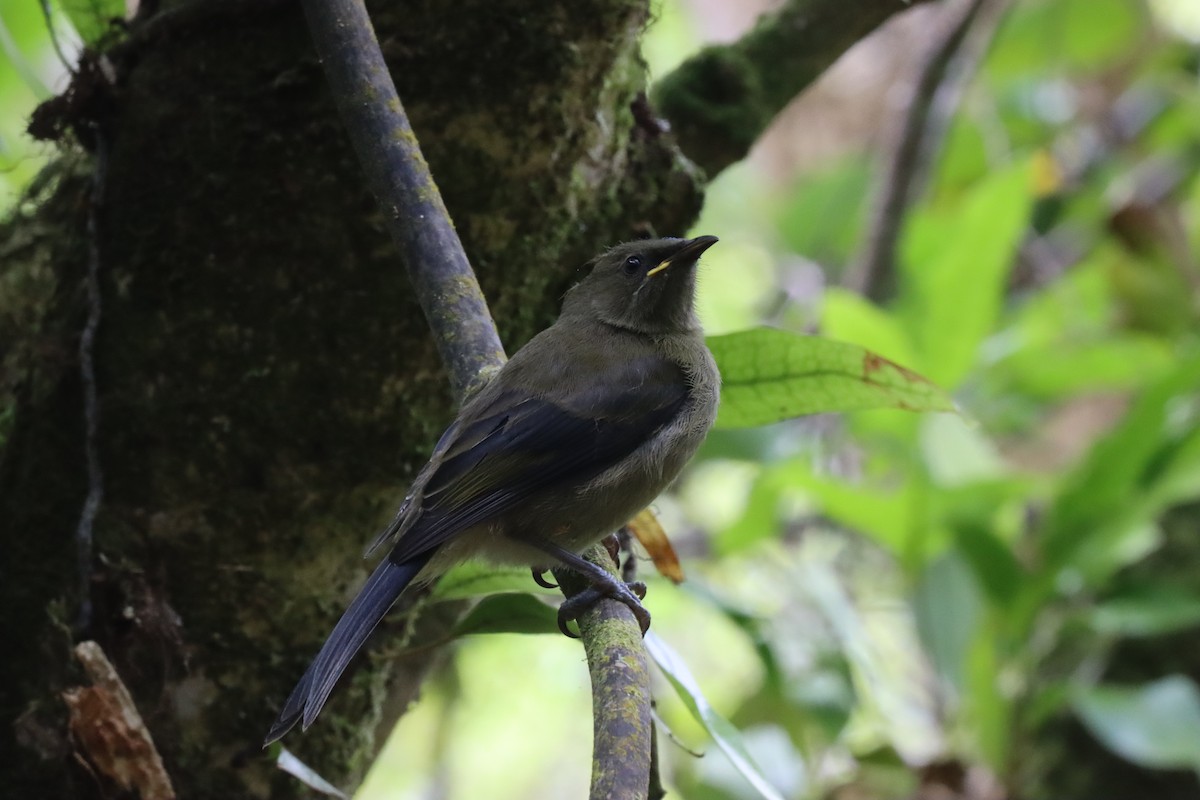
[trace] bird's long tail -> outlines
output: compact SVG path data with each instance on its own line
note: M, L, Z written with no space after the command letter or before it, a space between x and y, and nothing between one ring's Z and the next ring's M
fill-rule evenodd
M425 565L432 555L432 551L400 564L394 564L387 558L378 566L336 625L319 652L287 700L282 711L266 736L264 747L279 739L299 721L306 730L316 718L338 680L351 660L392 605Z

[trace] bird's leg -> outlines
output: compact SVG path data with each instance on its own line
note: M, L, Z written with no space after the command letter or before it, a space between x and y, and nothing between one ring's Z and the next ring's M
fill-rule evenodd
M544 540L527 540L529 544L554 557L565 566L587 577L592 585L582 592L563 601L558 610L558 622L560 630L570 638L578 638L566 624L572 620L577 620L579 616L601 599L610 598L627 606L637 620L644 636L650 625L650 615L640 602L646 592L646 584L639 582L625 584L601 567L564 548Z
M605 537L602 542L614 563L619 566L621 564L620 553L623 547L627 543L623 543L618 533L614 533Z
M637 560L631 544L633 534L629 525L624 525L612 536L618 541L619 549L627 554L623 563L614 555L614 559L620 566L620 574L626 584L637 582Z

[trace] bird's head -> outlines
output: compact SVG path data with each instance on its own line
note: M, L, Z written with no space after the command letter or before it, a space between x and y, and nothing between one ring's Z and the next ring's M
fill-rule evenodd
M695 266L701 254L718 241L716 236L701 236L691 239L668 238L634 241L616 245L593 260L590 274L569 292L563 305L563 314L586 314L606 323L641 333L653 334L695 330L698 326L693 309L696 278Z

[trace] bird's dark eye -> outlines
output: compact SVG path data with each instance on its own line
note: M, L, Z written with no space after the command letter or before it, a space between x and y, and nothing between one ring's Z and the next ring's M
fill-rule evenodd
M641 268L642 262L639 256L631 256L624 261L623 270L628 275L635 275Z

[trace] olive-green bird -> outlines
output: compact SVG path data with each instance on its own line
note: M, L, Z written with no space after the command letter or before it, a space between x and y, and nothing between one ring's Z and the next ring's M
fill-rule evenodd
M431 581L464 560L476 558L499 564L543 565L554 562L587 574L597 592L628 604L645 630L650 618L631 589L578 554L614 531L645 507L674 480L705 438L717 414L720 378L694 311L697 260L718 238L704 235L693 239L656 239L619 244L594 259L590 274L566 294L559 320L520 349L481 391L469 399L439 441L395 517L371 549L386 543L392 547L348 608L286 702L265 743L279 739L299 721L306 729L315 719L347 665L406 587Z

